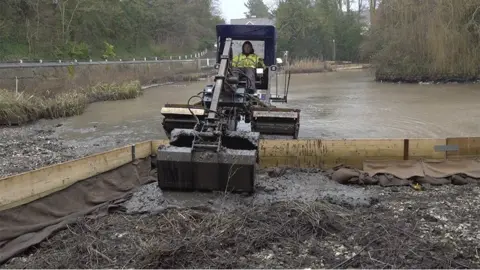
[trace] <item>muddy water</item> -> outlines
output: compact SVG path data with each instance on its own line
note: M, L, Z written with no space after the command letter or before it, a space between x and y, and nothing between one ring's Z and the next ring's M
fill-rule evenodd
M480 117L480 90L478 85L418 85L375 83L371 74L363 69L320 74L298 74L292 75L288 107L302 108L300 137L347 138L383 138L416 137L475 136L480 135L480 129L475 120ZM58 136L71 145L88 144L88 148L92 147L106 149L118 145L152 139L166 138L161 126L160 108L166 103L185 103L189 97L201 91L206 81L190 83L183 83L163 86L146 90L143 96L134 100L97 103L90 105L84 115L55 121L63 125L57 129Z
M368 71L360 70L351 70L332 73L305 75L295 75L292 79L289 106L302 108L300 137L356 138L380 138L468 136L479 136L480 128L476 121L480 115L480 85L460 85L456 84L446 85L397 84L377 83L372 80L372 76Z

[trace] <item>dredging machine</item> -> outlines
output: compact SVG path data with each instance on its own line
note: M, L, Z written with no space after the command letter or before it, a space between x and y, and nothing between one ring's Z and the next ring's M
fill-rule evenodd
M217 40L216 67L218 71L213 84L209 84L199 93L191 97L186 104L165 104L161 111L164 118L162 126L169 139L169 145L159 147L157 151L157 164L158 184L161 189L210 191L215 190L234 192L254 192L260 138L267 136L298 138L300 123L300 110L273 106L273 102L286 103L291 74L285 69L279 74L276 55L276 28L270 25L224 25L216 25ZM250 89L245 72L232 66L234 51L242 43L247 40L253 42L264 49L259 54L263 58L264 66L255 68L255 81L256 90ZM283 93L279 94L279 75L283 75ZM239 122L250 128L239 129ZM198 99L197 103L192 103L192 99Z

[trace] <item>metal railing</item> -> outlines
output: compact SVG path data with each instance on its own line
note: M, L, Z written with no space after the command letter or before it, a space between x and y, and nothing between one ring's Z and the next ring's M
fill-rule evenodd
M20 60L17 62L0 62L0 68L16 68L49 67L63 67L75 65L94 65L117 64L132 64L155 63L183 62L191 62L200 61L199 66L203 68L206 67L213 67L215 63L215 59L211 58L200 58L208 52L206 50L202 52L189 55L181 56L171 56L162 58L160 57L152 57L148 58L146 57L139 59L135 58L131 59L123 59L108 61L110 60L99 61L95 61L91 59L88 61L66 60L46 61L42 60L36 61L26 61Z

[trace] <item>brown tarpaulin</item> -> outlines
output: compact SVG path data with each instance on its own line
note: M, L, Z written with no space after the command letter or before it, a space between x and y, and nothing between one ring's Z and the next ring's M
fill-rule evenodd
M154 180L149 177L150 161L148 159L125 165L119 168L79 182L65 189L30 203L0 212L0 265L4 263L9 259L30 247L39 243L56 231L76 221L80 217L90 214L102 215L107 213L109 209L116 206L127 199L135 188Z
M363 164L363 171L372 176L379 174L390 174L402 179L408 179L416 176L421 177L429 176L435 178L443 178L459 174L463 174L473 178L480 179L480 161L476 159L467 160L466 158L462 160L444 160L440 161L436 160L420 160L416 161L414 160L392 161L365 161Z

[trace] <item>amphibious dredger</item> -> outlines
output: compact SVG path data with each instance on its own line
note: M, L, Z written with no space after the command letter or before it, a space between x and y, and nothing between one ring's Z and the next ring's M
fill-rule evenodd
M276 31L273 25L217 25L217 61L215 67L218 71L213 84L207 86L197 95L191 97L186 104L167 104L160 110L164 117L163 127L170 141L169 146L160 146L157 153L157 165L158 181L160 189L193 190L215 190L245 192L253 192L258 158L259 139L265 135L285 136L296 139L299 131L300 109L275 108L270 102L286 103L290 78L290 73L285 72L283 94L279 97L279 76L276 63ZM232 67L231 62L234 54L240 53L241 49L234 53L235 43L241 44L247 40L262 45L265 68L255 68L256 91L246 89L248 79L241 70ZM238 130L238 123L243 119L246 124L250 124L250 130ZM192 103L191 99L198 99L198 103ZM275 95L270 94L275 87Z

